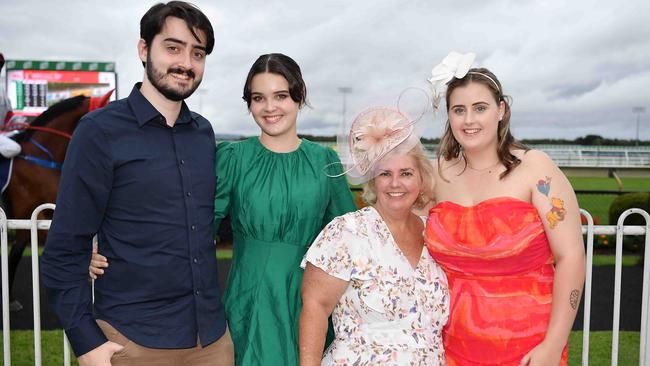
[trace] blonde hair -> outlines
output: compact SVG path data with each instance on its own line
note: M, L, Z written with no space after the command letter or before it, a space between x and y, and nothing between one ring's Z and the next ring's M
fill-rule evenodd
M422 187L421 191L413 205L416 208L422 208L433 199L434 177L434 171L430 161L426 154L422 145L418 142L413 148L406 153L406 155L413 157L420 175L422 183ZM366 203L371 205L375 204L377 200L377 196L375 184L375 177L366 183L363 188L362 198ZM384 159L393 155L388 154Z

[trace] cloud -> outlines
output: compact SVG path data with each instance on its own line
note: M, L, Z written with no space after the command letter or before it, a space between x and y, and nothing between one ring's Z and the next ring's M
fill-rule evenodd
M632 106L650 106L647 90L650 80L650 28L646 25L650 2L640 0L622 1L578 0L570 2L525 2L512 0L436 2L423 0L306 2L302 1L256 0L243 2L196 0L196 4L207 14L213 23L216 35L215 51L208 57L205 77L199 91L187 103L211 120L217 133L258 134L258 129L241 100L243 83L250 66L261 53L282 52L297 60L303 71L312 108L303 110L298 117L299 133L334 135L342 118L342 95L337 89L342 86L352 87L352 92L347 95L347 120L367 107L379 105L394 106L401 91L410 86L427 87L426 80L432 67L451 50L477 53L477 65L488 67L498 76L506 93L514 97L512 129L519 138L559 137L574 138L588 133L625 139L636 127ZM143 71L136 52L139 19L154 2L68 0L57 2L26 0L4 0L0 17L0 50L7 58L36 59L116 61L120 96L125 98L134 82L141 80ZM445 117L442 112L433 123L427 115L426 136L440 136ZM642 118L641 138L650 139L649 117L646 113Z

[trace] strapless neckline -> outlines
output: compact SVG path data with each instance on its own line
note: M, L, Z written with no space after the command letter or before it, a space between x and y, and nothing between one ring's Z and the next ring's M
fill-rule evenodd
M454 202L449 200L441 201L432 207L432 210L440 206L450 205L465 209L470 209L475 208L481 206L498 204L509 201L515 204L519 204L533 208L535 208L532 203L515 197L509 196L498 196L494 197L488 198L471 205L465 205Z

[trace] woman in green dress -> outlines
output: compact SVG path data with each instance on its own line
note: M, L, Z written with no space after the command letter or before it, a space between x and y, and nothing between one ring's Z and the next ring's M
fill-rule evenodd
M328 222L335 217L356 210L352 195L341 171L338 156L333 150L298 137L296 127L297 114L306 103L306 89L298 64L286 55L275 53L260 56L251 68L245 83L243 97L253 118L260 128L260 136L236 142L224 142L218 145L216 159L217 191L215 201L215 227L218 228L223 218L230 216L233 235L233 256L224 298L229 330L235 347L235 360L237 366L270 365L298 365L298 321L302 304L300 293L303 272L300 263L309 246ZM107 264L105 257L95 253L91 265L91 277L95 278ZM327 171L328 167L336 167L337 171Z
M298 137L296 129L297 113L306 103L306 89L298 64L287 56L280 54L261 55L251 68L245 83L243 97L251 114L261 130L260 136L236 142L218 144L216 160L217 190L215 204L215 223L217 227L225 216L230 215L233 235L233 257L224 299L230 330L234 344L237 365L298 365L298 322L301 305L300 291L303 272L300 263L310 244L325 225L333 218L356 209L351 193L344 177L332 178L327 176L340 172L328 172L324 169L329 166L340 166L338 157L333 150Z

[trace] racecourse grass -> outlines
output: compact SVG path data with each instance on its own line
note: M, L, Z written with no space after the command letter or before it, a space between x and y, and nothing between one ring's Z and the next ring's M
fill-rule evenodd
M15 330L11 332L11 366L34 366L34 347L33 332L28 330ZM47 366L56 366L63 365L63 330L48 330L41 332L41 349L42 365ZM71 350L71 365L78 365Z
M615 225L616 223L609 222L609 208L612 202L617 196L617 194L592 194L580 193L576 196L580 207L588 211L594 219L596 225ZM617 182L614 178L588 177L568 177L569 180L574 190L578 191L583 190L601 190L618 191L619 189ZM622 191L650 191L650 179L646 178L622 178Z
M611 365L611 345L612 331L591 331L589 339L589 366L600 366ZM621 331L619 335L618 366L639 366L639 352L640 332ZM573 331L570 336L569 343L569 365L581 365L582 355L582 343L583 331Z
M29 366L34 365L33 334L30 330L11 331L11 344L12 366ZM611 331L592 331L590 335L589 366L611 365ZM62 331L58 330L42 331L42 364L48 366L63 365ZM630 366L639 364L639 346L640 332L619 332L619 366ZM580 365L582 357L582 331L575 331L570 334L569 347L569 365ZM77 365L73 354L71 365Z
M614 178L594 177L568 177L569 180L574 190L607 190L618 191L619 189L617 182ZM646 191L650 190L650 180L647 178L629 178L625 177L621 178L623 191Z

